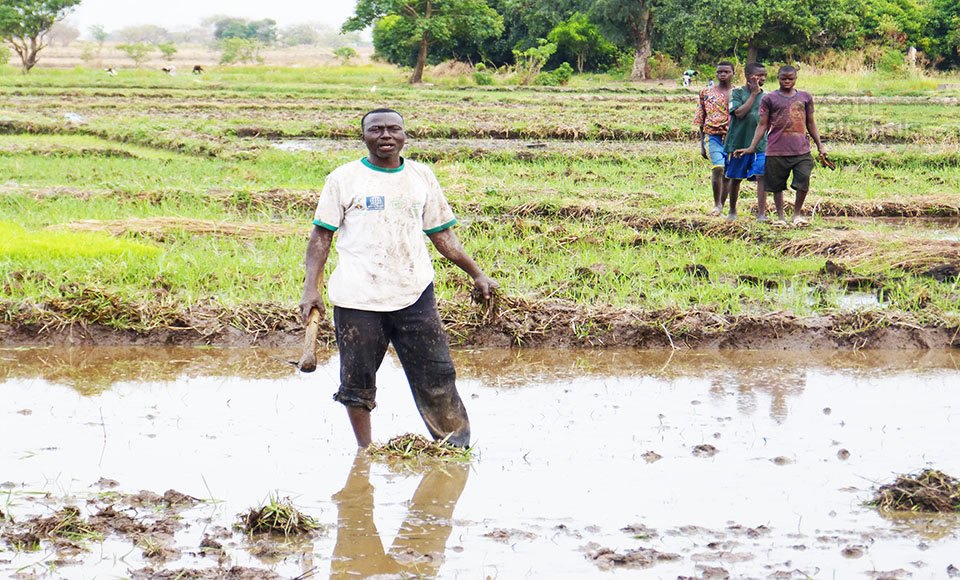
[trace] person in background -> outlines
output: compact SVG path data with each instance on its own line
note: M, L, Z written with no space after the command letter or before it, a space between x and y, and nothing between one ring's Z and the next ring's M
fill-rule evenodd
M724 139L728 130L729 112L728 106L735 66L730 62L724 61L717 64L716 69L717 85L700 90L694 123L698 127L701 156L711 162L712 168L711 182L713 193L714 207L710 215L720 215L723 205L722 196L725 189L724 167L725 163Z

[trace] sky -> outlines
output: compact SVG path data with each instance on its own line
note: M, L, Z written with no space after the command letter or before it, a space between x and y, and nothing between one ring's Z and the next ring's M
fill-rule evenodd
M131 25L152 24L172 30L182 30L198 26L204 17L221 14L252 19L272 18L277 21L280 27L303 22L317 22L337 28L352 14L356 0L150 0L82 0L81 4L68 16L68 21L86 34L90 26L100 24L109 32Z

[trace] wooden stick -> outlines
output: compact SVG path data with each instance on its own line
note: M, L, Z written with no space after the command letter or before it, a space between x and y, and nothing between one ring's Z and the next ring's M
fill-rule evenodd
M319 325L322 318L320 310L313 308L310 312L307 322L302 354L298 366L299 370L303 372L313 372L317 366L316 352L317 348L317 340L319 329Z

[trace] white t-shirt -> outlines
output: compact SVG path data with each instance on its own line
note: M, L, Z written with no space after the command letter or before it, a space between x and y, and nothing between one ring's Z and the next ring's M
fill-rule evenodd
M330 303L343 308L386 312L399 310L414 304L433 279L434 273L424 235L439 232L456 224L456 219L431 168L414 161L404 160L399 169L385 169L374 166L365 158L339 167L329 174L320 196L313 224L337 232L336 248L339 260L327 286Z

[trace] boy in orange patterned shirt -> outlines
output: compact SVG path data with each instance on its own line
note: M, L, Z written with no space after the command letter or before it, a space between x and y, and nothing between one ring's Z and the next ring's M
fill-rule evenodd
M712 168L712 185L714 205L711 215L721 215L724 203L723 194L726 190L726 179L723 174L726 156L723 143L727 132L729 117L728 103L732 87L734 68L732 62L724 61L717 64L716 71L717 85L703 89L699 95L694 124L698 127L702 158L711 160Z

